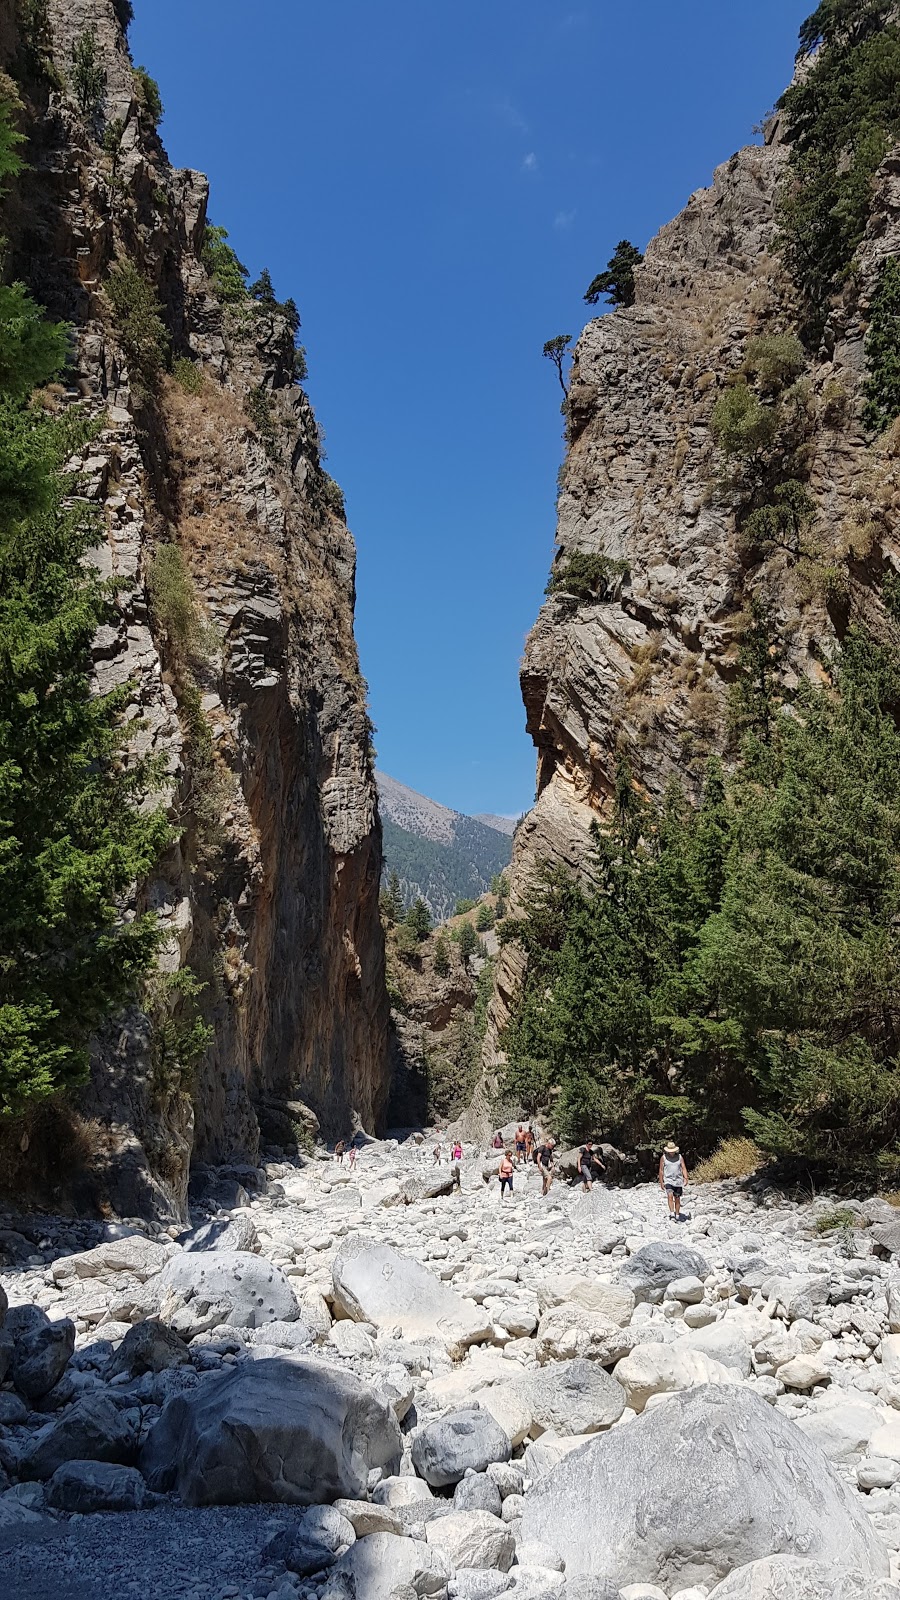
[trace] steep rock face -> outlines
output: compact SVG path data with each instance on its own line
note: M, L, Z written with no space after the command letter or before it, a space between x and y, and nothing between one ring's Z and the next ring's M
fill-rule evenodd
M574 554L606 558L613 565L603 599L579 600L560 589L545 602L528 640L520 676L528 726L537 750L537 802L516 832L512 872L513 905L544 860L582 872L589 866L591 825L607 816L619 758L626 754L637 784L657 798L673 776L696 799L709 753L730 754L726 705L751 600L765 598L782 648L781 675L788 696L804 677L824 681L834 645L854 619L878 633L881 608L871 587L874 576L900 564L894 528L898 482L892 435L873 447L862 426L866 317L880 262L900 245L900 151L885 159L855 276L830 314L821 347L804 372L804 448L810 491L818 505L816 562L781 551L750 559L739 538L740 497L727 483L727 467L709 427L714 404L745 360L748 338L793 331L798 319L794 293L775 246L777 190L787 157L776 118L763 145L738 152L651 243L637 278L636 304L589 322L575 349L567 410L568 448L558 508L556 571L563 572ZM485 1048L485 1077L473 1109L483 1122L501 1055L500 1038L522 977L521 951L506 947L498 963ZM830 591L822 572L831 560L841 565L842 592Z
M172 169L144 106L113 0L49 0L49 57L18 33L12 0L3 0L2 63L22 85L29 168L5 210L13 272L75 330L74 374L58 406L84 399L102 427L84 452L84 491L95 503L107 534L96 559L120 584L118 626L100 630L94 655L101 690L128 682L136 745L160 755L179 837L144 894L168 930L162 966L170 975L188 965L205 986L200 1001L213 1040L189 1081L160 1058L158 1017L134 1012L99 1042L83 1108L99 1150L94 1197L124 1212L184 1213L189 1161L257 1160L260 1108L304 1100L327 1127L346 1124L354 1111L366 1126L378 1125L387 1099L387 1002L378 900L381 846L365 701L353 633L355 550L336 487L322 470L316 417L294 378L293 329L276 303L223 302L203 260L208 183L199 173ZM195 363L187 386L168 374L147 383L108 291L113 262L130 261L157 297L174 355ZM158 549L173 542L183 554L205 636L192 664L193 704L148 587ZM95 113L80 112L71 90L73 46L88 34L105 78ZM177 989L158 1008L178 1011Z

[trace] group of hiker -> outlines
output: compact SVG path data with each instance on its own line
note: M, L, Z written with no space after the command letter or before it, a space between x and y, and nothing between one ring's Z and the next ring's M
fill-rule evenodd
M501 1202L507 1191L512 1195L514 1171L533 1161L542 1175L542 1195L548 1195L556 1174L556 1143L552 1136L537 1136L532 1127L519 1123L512 1146L506 1147L501 1130L497 1130L492 1141L492 1150L502 1152L498 1168ZM665 1145L660 1158L658 1177L660 1188L666 1195L670 1219L677 1222L683 1220L681 1205L684 1189L688 1182L688 1171L679 1147L671 1140ZM598 1174L605 1174L607 1169L599 1151L592 1140L587 1140L579 1149L578 1166L583 1192L590 1192Z
M512 1195L515 1170L533 1163L541 1174L543 1197L549 1193L556 1175L556 1141L551 1135L536 1134L532 1126L519 1123L511 1145L507 1146L501 1130L497 1130L491 1142L493 1152L501 1152L497 1171L501 1202L507 1193ZM689 1180L688 1169L678 1145L670 1139L664 1147L660 1157L658 1176L660 1188L666 1195L670 1220L677 1222L685 1220L681 1207L684 1190ZM590 1138L579 1148L578 1166L583 1192L590 1192L598 1175L605 1174L607 1170L600 1151ZM460 1165L463 1158L463 1147L457 1136L450 1147L451 1171L455 1187L459 1189L461 1180ZM347 1153L350 1169L354 1169L358 1153L355 1138L348 1148L342 1139L334 1147L334 1159L341 1165ZM438 1130L438 1141L432 1149L433 1165L440 1165L442 1160L441 1134Z

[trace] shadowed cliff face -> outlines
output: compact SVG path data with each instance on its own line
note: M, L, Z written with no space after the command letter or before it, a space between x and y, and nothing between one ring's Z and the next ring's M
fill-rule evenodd
M318 430L312 408L295 381L290 317L275 303L223 303L201 257L206 226L207 180L172 168L144 108L112 0L49 0L52 67L27 67L10 0L1 0L0 46L24 96L29 166L5 210L13 273L25 279L53 315L73 322L77 351L68 387L53 403L85 402L104 423L84 453L84 492L95 502L107 534L96 559L121 585L118 626L102 629L95 646L96 683L103 690L128 682L136 745L160 756L178 839L140 899L156 909L168 933L162 966L170 974L188 965L203 985L200 1008L212 1028L211 1044L189 1077L159 1059L159 1013L184 1009L177 997L163 1000L151 1019L135 1011L100 1041L81 1110L90 1125L94 1198L126 1213L183 1214L189 1159L256 1161L260 1137L257 1110L303 1100L327 1127L345 1126L355 1111L368 1128L378 1125L387 1099L387 1003L378 898L381 848L365 703L353 632L355 548L335 489L321 467ZM194 362L188 386L165 372L155 384L144 380L107 289L115 260L132 262L159 302L174 355ZM189 668L198 693L187 703L184 666L147 593L157 551L171 542L182 552L203 634ZM106 82L95 115L80 113L69 91L73 46L88 31Z
M856 259L858 269L830 314L820 349L808 353L802 384L800 432L804 479L817 507L814 559L784 549L747 552L739 531L746 500L728 481L728 467L710 428L713 407L744 364L750 338L794 332L799 309L775 245L777 190L786 159L777 120L764 147L744 149L716 172L712 187L692 196L683 213L656 236L637 275L636 304L589 322L575 348L567 412L568 450L562 476L554 571L562 573L575 553L617 564L595 599L581 600L560 589L544 603L527 643L520 677L528 727L537 749L537 803L516 832L512 873L514 904L542 861L561 862L581 872L589 861L591 824L607 817L619 759L626 755L637 783L657 798L674 777L696 799L709 754L731 755L726 705L751 602L765 602L782 652L781 677L787 698L804 678L824 681L834 643L856 619L878 634L882 615L872 582L900 560L895 533L898 485L895 437L890 432L874 445L862 428L865 328L880 261L900 246L900 151L893 151L880 170L868 231ZM485 1078L473 1109L483 1120L501 1053L498 1042L521 980L521 953L513 946L500 955L486 1043ZM829 566L840 571L838 587L824 579Z

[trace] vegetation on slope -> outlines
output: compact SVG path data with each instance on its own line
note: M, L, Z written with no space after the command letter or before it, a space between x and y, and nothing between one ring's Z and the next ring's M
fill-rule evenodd
M614 822L608 833L595 832L592 889L581 888L564 870L548 870L527 903L524 921L506 923L502 936L522 942L529 967L520 1005L508 1031L509 1084L530 1108L549 1101L557 1088L556 1118L570 1138L599 1125L636 1144L675 1131L689 1150L711 1149L721 1134L749 1132L766 1153L839 1168L869 1164L894 1177L900 1170L900 648L882 647L861 632L850 632L834 665L833 687L803 689L789 711L778 704L774 677L739 684L747 730L736 770L729 776L712 760L702 804L694 811L675 787L658 809L640 797L624 764L620 769Z

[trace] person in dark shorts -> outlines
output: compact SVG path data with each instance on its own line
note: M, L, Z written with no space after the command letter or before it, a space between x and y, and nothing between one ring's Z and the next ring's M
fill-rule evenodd
M515 1141L516 1165L521 1165L525 1158L526 1148L526 1133L524 1128L520 1123L516 1130Z
M506 1150L501 1159L498 1170L500 1186L500 1199L503 1200L505 1190L508 1186L509 1194L513 1193L513 1165L512 1154L510 1150Z
M591 1190L596 1170L605 1172L606 1168L599 1154L594 1148L593 1144L589 1139L581 1149L579 1160L579 1167L584 1193Z
M671 1139L665 1146L660 1160L659 1175L659 1183L667 1197L670 1218L677 1222L681 1220L681 1204L684 1188L688 1182L688 1172L682 1155L677 1145Z
M537 1155L537 1163L542 1177L542 1193L545 1197L549 1193L553 1180L553 1170L555 1146L555 1141L549 1136L539 1147Z

